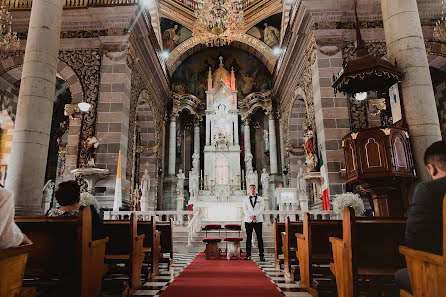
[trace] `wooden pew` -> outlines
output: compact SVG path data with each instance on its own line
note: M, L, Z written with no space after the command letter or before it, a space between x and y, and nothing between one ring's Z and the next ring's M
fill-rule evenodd
M275 261L275 265L277 269L281 269L281 264L283 264L283 259L280 259L280 255L282 255L283 254L282 249L282 237L281 233L285 231L285 223L283 222L278 222L277 218L274 218L274 225L273 223L274 231L274 243Z
M78 217L16 217L15 222L19 227L33 242L33 247L30 252L26 268L24 285L33 286L44 288L48 286L55 296L70 296L83 297L100 296L102 279L106 271L106 266L104 262L104 253L108 238L92 241L91 208L87 207L80 210Z
M137 220L135 214L132 212L130 220L112 220L104 221L104 228L105 232L110 239L106 249L105 256L106 263L113 264L124 263L127 269L126 271L129 276L130 287L129 294L132 294L141 287L141 275L142 263L144 258L143 247L144 235L138 235L137 230Z
M390 290L395 290L394 279L394 273L400 268L404 267L404 259L398 252L398 244L403 242L406 222L405 218L355 218L353 209L345 207L343 213L343 239L333 237L329 238L332 245L334 263L330 263L330 269L336 278L338 297L358 297L362 285L367 285L368 290L376 291L385 289Z
M316 272L319 274L330 277L330 275L334 278L329 269L326 270L322 269L315 270L314 264L323 265L329 265L333 259L331 246L329 240L330 237L342 237L342 221L338 220L311 220L309 214L305 212L303 220L303 233L298 233L296 234L298 250L297 251L297 255L300 271L300 287L305 289L314 296L319 296L318 292L323 284L313 284L313 276ZM334 284L334 290L336 290L336 284Z
M14 297L35 296L36 293L35 288L24 288L22 287L26 264L28 258L29 252L32 248L32 244L28 244L17 247L0 250L0 296L5 297Z
M445 296L446 292L446 194L443 201L443 256L409 248L404 246L400 246L398 251L405 256L413 294L411 294L403 290L400 291L400 296L423 297L423 296L436 297Z
M284 255L284 274L289 278L294 280L295 274L294 267L292 270L292 265L298 265L296 251L297 253L297 243L295 235L297 233L302 233L303 225L302 221L291 222L288 216L285 223L285 230L281 233L282 239L282 251Z
M151 273L152 277L157 275L159 272L160 247L160 232L156 230L156 219L154 215L150 221L138 221L137 228L138 235L144 234L143 251L145 255L144 259L144 263L150 264L151 269ZM148 279L148 275L146 273L146 280Z
M160 257L160 263L168 263L168 268L170 269L173 259L173 246L172 225L172 221L170 220L167 222L157 222L156 225L156 231L160 231L161 235L160 238L161 250L161 254L163 254L163 257ZM164 258L164 254L169 254L169 258Z

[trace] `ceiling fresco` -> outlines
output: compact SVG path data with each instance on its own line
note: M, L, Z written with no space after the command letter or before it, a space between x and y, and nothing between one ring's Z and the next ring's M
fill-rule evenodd
M192 36L192 31L188 29L180 24L172 20L165 18L161 18L160 23L162 35L162 46L164 50L170 52L177 46Z
M209 68L210 66L213 72L219 68L219 56L223 56L223 62L226 69L230 72L233 67L234 70L239 100L254 92L264 92L271 89L271 75L265 65L257 58L253 55L239 49L231 47L224 47L222 48L208 48L193 55L186 59L176 70L171 77L172 85L172 91L179 94L192 94L203 100L206 96L207 81Z

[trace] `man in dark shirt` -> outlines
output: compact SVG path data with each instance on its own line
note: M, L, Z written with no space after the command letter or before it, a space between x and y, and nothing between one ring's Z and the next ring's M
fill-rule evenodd
M446 193L446 142L440 141L432 144L425 152L424 159L428 171L432 178L432 181L421 183L417 185L410 207L406 226L405 239L405 243L407 247L431 253L442 254L443 227L442 224L442 209L443 199ZM407 268L396 271L395 278L398 287L412 293L408 271Z

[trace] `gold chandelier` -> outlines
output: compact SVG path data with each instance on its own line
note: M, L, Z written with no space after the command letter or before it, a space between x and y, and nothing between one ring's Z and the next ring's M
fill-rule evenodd
M12 17L3 0L0 6L0 49L5 51L10 50L14 50L19 49L20 43L17 37L17 33L12 31L11 25L12 23Z
M441 19L437 21L435 26L434 28L433 35L435 39L443 43L446 43L446 2L443 0L442 3L442 10Z
M243 25L243 0L196 0L194 9L196 20L193 30L194 35L202 40L202 42L208 46L221 46L230 44Z

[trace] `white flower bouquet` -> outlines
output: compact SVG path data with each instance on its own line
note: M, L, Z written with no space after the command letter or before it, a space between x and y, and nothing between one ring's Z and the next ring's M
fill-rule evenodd
M95 199L93 195L88 192L82 192L80 195L80 206L86 206L91 205L95 208L97 213L101 212L100 211L100 207L99 202Z
M342 215L344 207L352 207L354 211L356 216L359 216L363 214L365 210L364 204L362 200L359 196L358 194L347 192L348 193L344 193L336 195L333 202L333 211L338 215Z

